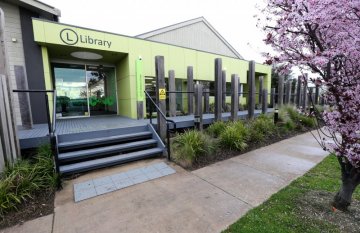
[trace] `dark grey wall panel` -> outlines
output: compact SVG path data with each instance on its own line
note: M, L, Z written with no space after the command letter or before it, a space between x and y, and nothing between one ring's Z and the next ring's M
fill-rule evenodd
M28 89L45 89L45 84L43 68L43 64L41 52L41 48L38 44L34 42L33 27L31 17L39 17L39 15L24 8L20 7L20 13L21 27L23 38L23 43L27 76L28 84ZM35 93L30 95L30 102L32 113L33 124L45 123L47 122L46 115L45 99L43 94Z

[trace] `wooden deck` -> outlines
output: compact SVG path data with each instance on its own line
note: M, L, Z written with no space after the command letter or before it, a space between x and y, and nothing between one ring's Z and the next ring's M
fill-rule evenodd
M56 133L60 135L87 132L94 132L102 130L107 130L121 128L126 128L136 126L141 126L149 124L150 120L146 119L138 120L116 115L108 115L106 116L99 116L83 118L77 118L57 120L56 129ZM48 124L37 124L32 127L34 128L28 130L18 129L18 135L21 148L35 147L43 143L49 142L48 133ZM185 128L189 128L194 126L194 115L185 115L187 116L168 117L175 121L178 129ZM211 124L214 120L214 114L203 114L203 121L204 125ZM248 111L239 111L238 113L239 119L246 119ZM222 119L227 122L230 118L230 113L228 112L222 114ZM262 112L259 110L255 110L255 115L258 115ZM268 109L269 114L274 109ZM156 119L152 122L156 125Z

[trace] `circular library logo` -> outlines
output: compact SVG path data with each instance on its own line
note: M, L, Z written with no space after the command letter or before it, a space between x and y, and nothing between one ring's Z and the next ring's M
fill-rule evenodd
M64 28L66 29L61 30L60 35L61 40L66 44L69 45L74 45L78 42L78 38L79 40L77 33L73 30L68 28Z

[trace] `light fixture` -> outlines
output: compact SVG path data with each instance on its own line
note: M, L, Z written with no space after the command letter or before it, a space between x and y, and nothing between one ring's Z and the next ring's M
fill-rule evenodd
M76 52L72 52L71 55L72 56L76 58L90 60L98 60L103 58L103 56L99 54L91 52L82 51L78 51Z

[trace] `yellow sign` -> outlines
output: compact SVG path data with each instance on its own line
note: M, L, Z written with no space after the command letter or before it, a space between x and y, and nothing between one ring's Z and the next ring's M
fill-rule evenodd
M166 100L166 89L160 88L159 89L159 100Z

